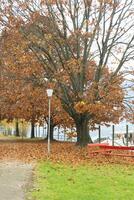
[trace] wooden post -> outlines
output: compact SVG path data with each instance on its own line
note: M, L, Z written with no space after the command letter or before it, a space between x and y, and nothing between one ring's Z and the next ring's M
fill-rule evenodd
M38 127L38 136L40 139L40 124Z
M48 126L47 124L44 128L45 132L44 130L45 135L44 133L45 137L47 137L48 127Z
M45 129L44 131L45 127L43 125L43 134L42 136L44 139L45 135Z
M128 125L126 125L126 144L128 147Z
M58 141L59 139L59 129L60 129L58 125Z
M73 137L71 137L71 143L73 141ZM73 128L71 128L71 132L73 132Z
M98 129L99 139L99 143L101 143L101 128L100 124Z
M64 142L65 140L65 133L66 129L64 127Z
M37 125L35 126L36 132L36 139L38 136L38 126Z
M115 132L115 127L116 126L112 125L112 146L114 146L114 142Z

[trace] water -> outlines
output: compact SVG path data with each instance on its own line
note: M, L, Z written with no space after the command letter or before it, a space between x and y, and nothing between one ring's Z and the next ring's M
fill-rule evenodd
M128 132L130 133L134 133L134 124L127 123L124 121L119 124L115 125L115 134L125 134L126 132L126 125L128 125ZM113 125L112 123L110 127L102 126L101 127L101 138L110 138L111 140L112 136L112 125ZM90 135L93 141L97 139L99 137L98 130L94 130L96 131L90 131Z

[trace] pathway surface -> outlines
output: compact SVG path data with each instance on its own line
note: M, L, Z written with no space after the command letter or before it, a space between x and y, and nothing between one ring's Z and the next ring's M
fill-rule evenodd
M32 173L33 165L31 164L26 164L14 161L10 162L2 161L0 163L0 200L25 200L25 195L27 187L28 186L30 182L32 177Z

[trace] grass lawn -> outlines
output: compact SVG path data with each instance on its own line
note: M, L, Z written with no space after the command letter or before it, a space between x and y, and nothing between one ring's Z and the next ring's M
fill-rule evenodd
M49 162L43 162L38 165L36 171L36 175L37 179L35 181L35 187L30 195L32 196L34 200L92 200L134 200L134 166L125 166L113 164L114 165L100 166L92 166L88 165L84 166L81 165L73 167L69 165L60 164L56 164Z

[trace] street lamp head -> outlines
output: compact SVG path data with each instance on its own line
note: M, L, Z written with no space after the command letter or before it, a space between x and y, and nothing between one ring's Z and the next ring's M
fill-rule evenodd
M47 90L47 95L48 97L52 97L53 93L53 89L47 89L46 92Z

